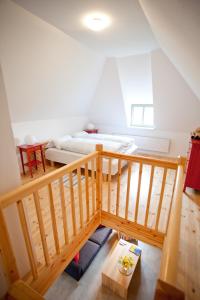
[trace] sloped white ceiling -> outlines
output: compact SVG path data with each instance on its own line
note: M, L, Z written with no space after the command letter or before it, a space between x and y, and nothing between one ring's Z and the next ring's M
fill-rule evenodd
M139 4L138 0L58 0L12 0L47 22L55 26L80 42L97 51L107 56L125 56L148 52L158 47L156 41L146 18ZM102 32L94 32L83 26L82 22L83 16L93 11L100 11L110 16L112 20L111 26Z
M147 0L139 0L142 8L161 47L171 61L182 75L200 101L200 23L200 0L172 0L168 1L164 0L155 0L151 1Z

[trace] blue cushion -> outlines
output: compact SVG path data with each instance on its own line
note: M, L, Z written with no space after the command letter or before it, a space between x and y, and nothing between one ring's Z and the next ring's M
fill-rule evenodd
M78 263L75 263L75 261L73 259L65 270L67 273L77 280L79 280L83 274L89 266L91 262L99 251L100 247L99 245L88 240L85 245L84 245L80 251L80 258Z
M112 229L104 227L101 227L97 229L92 235L89 239L91 241L101 246L105 243L112 231Z
M88 240L84 246L80 251L80 255L79 264L81 265L83 273L86 270L87 268L98 252L100 248L100 246L99 245L94 243L89 240Z
M83 274L82 270L81 265L80 265L73 260L72 260L65 270L65 272L69 274L71 276L78 281L81 277Z

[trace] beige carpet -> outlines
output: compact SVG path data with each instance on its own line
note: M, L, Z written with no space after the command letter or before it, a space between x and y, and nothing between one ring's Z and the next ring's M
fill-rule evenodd
M122 299L101 285L101 271L103 263L116 238L116 234L112 234L109 239L97 255L88 269L79 282L78 282L65 273L61 275L58 279L45 295L45 299L50 300L113 300L118 300ZM131 282L128 295L128 300L153 300L156 281L158 276L160 264L161 250L157 248L138 241L138 245L142 248L142 254L140 263L138 265Z

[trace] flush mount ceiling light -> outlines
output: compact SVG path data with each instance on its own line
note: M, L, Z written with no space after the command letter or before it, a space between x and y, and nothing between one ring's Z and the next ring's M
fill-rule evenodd
M111 23L111 19L106 15L102 13L98 12L94 12L94 13L89 14L84 17L83 22L85 26L91 30L95 31L99 31L103 30L108 27Z

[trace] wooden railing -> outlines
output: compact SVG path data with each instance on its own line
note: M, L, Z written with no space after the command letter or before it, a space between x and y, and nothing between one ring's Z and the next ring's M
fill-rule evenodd
M20 279L20 275L15 256L15 249L12 248L12 238L9 233L7 223L4 212L8 207L15 206L20 223L27 254L30 267L26 275L23 279L33 288L40 293L43 294L57 277L65 268L79 250L84 243L100 223L100 199L96 189L99 187L98 152L95 152L87 156L44 176L18 188L8 193L0 198L0 237L4 263L10 283ZM88 173L88 163L91 167L91 177ZM81 171L81 168L85 169L84 175Z
M102 146L97 144L96 151L72 163L16 189L0 197L0 245L3 255L4 266L11 284L22 278L32 288L42 295L44 294L54 281L63 271L99 224L103 224L135 238L162 248L164 239L171 222L172 198L177 198L177 189L180 183L177 175L178 161L161 160L140 156L115 153L103 151ZM29 263L29 269L23 278L20 274L16 260L15 249L13 249L4 210L12 206L16 207L26 249L26 253ZM117 172L113 172L113 167L115 170L117 165ZM107 174L106 179L103 173Z
M167 231L173 196L176 178L177 165L177 161L162 160L146 157L134 155L127 155L103 151L102 150L101 155L104 164L107 160L108 171L107 169L108 176L107 180L102 183L102 212L101 216L103 224L119 230L129 235L154 245L162 247L164 237ZM116 176L111 176L112 170L117 163L118 171Z
M156 300L162 299L161 296L165 299L164 296L172 297L168 299L184 299L184 293L178 289L177 280L177 273L179 252L180 230L181 220L181 216L182 198L183 188L184 170L185 160L179 158L179 164L177 173L177 177L174 194L171 210L169 218L169 224L167 233L164 240L163 250L161 262L160 273L156 291L155 298Z

